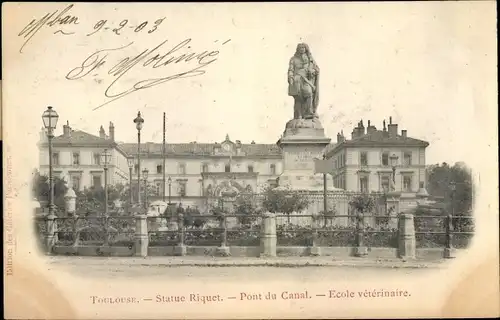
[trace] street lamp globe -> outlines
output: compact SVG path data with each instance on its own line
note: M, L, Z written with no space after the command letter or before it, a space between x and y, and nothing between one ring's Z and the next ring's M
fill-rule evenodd
M168 184L170 185L172 182L172 180L170 176L168 179Z
M128 165L129 168L133 168L134 164L134 160L133 158L129 158L127 159Z
M144 179L145 180L149 179L148 178L148 175L149 171L147 168L142 171Z
M134 120L134 122L136 125L137 130L139 131L141 130L143 126L144 120L141 116L141 114L139 110L137 117Z
M397 155L393 153L389 158L390 159L390 163L392 167L396 167L397 165L398 157Z
M106 166L110 164L111 156L110 152L106 149L105 149L101 155L101 159L104 165L106 165Z
M55 110L53 110L52 106L49 106L46 111L44 111L42 115L42 119L44 124L44 127L50 131L51 130L55 129L58 121L59 116Z

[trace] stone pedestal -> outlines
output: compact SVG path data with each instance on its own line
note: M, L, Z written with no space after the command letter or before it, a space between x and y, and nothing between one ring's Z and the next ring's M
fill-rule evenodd
M185 256L187 253L187 247L184 245L178 245L174 247L174 255L179 256Z
M354 247L354 256L357 257L364 257L368 255L368 248L365 246L361 246L357 247Z
M227 246L221 246L216 249L216 254L219 256L225 257L229 257L230 255L230 248Z
M57 240L56 234L57 230L57 226L56 217L55 215L47 215L45 219L46 223L46 232L45 236L46 252L50 256L53 252L53 248Z
M148 243L149 239L148 235L147 216L145 215L138 215L134 218L136 219L135 242L135 256L146 257L148 253Z
M455 248L445 248L443 253L443 257L447 259L451 259L456 258L456 252Z
M276 257L276 248L277 244L276 229L276 218L274 214L270 213L265 213L262 218L261 233L261 252L260 257Z
M398 232L399 230L399 247L398 254L400 258L407 259L415 259L416 253L416 244L414 222L414 218L413 214L407 213L400 214Z
M288 122L282 137L277 143L283 152L283 171L278 180L279 186L286 187L296 190L305 190L318 191L323 190L323 174L319 173L315 174L314 159L323 159L323 149L330 143L331 139L326 137L322 126L318 119L293 119ZM327 184L328 190L333 190L333 184L331 175L327 175Z

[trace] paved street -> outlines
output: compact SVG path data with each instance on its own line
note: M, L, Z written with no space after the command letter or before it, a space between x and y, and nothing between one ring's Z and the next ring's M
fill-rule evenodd
M157 277L162 280L173 279L179 279L179 277L192 277L197 278L201 277L220 278L220 280L236 281L241 280L270 280L277 281L292 277L306 281L312 281L327 278L351 279L357 280L361 269L365 278L371 274L375 276L387 275L392 276L398 276L409 274L423 273L434 267L438 267L437 262L432 266L417 267L413 266L405 266L401 263L368 261L353 263L339 261L334 263L329 259L330 265L319 266L327 259L308 259L313 263L312 267L297 263L298 259L292 259L285 267L267 266L260 264L250 265L255 261L263 261L255 259L249 259L245 262L241 259L214 259L208 258L202 259L188 258L184 260L175 257L171 258L163 257L141 259L135 258L60 257L50 257L50 269L63 268L67 271L81 276L122 278ZM194 265L194 261L224 261L218 267L215 263L204 267ZM230 261L236 261L235 265L229 266ZM280 262L286 261L286 259L274 260Z

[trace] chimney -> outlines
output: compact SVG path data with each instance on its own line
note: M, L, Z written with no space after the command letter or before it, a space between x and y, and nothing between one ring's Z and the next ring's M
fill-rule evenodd
M371 125L371 121L369 119L368 121L367 134L371 134L376 131L376 127Z
M71 127L69 125L69 121L67 121L67 124L63 125L63 134L65 137L69 137L71 134Z
M103 127L101 125L99 132L99 136L100 138L104 138L105 140L106 136L106 135Z
M341 143L342 141L342 137L339 132L338 134L337 132L337 143Z
M109 124L109 134L110 140L114 142L115 140L115 130L114 125L111 121Z
M407 136L407 130L402 130L401 133L402 137L406 138Z
M255 144L255 141L253 140L252 139L251 144Z
M390 139L391 138L395 138L397 136L398 130L398 125L392 123L392 117L390 117L389 121L388 130Z
M365 135L365 128L363 122L363 120L361 120L359 124L359 135L357 136L361 137Z

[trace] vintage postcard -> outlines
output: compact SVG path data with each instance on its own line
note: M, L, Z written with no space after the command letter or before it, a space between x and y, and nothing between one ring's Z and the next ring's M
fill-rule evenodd
M4 150L4 318L11 319L268 319L472 317L499 316L498 187L496 3L492 1L450 2L223 3L4 3L2 7L2 121Z

